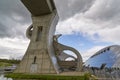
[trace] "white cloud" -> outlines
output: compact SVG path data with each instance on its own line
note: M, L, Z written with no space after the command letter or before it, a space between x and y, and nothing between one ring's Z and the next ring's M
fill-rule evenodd
M16 37L25 37L24 34L25 31L29 24L30 26L31 22L31 19L30 12L28 12L28 10L23 5L20 0L6 1L8 0L4 0L0 1L0 38L11 37L9 38L13 37L11 38Z
M0 39L0 53L1 57L0 58L7 58L7 59L11 58L15 58L15 59L20 57L23 56L27 48L29 41L24 39L16 38L2 38L4 39Z
M28 46L25 44L28 44L28 40L26 41L25 39L15 38L2 38L4 39L0 39L0 46L4 47L13 48L20 49L24 49Z
M86 10L85 16L90 18L93 19L98 20L102 20L107 21L105 20L117 19L113 17L115 17L119 15L120 15L119 13L120 11L120 7L118 7L120 2L120 0L96 0L95 2L87 12Z
M83 13L87 11L90 7L91 6L92 6L95 0L54 0L56 5L57 10L60 17L60 20L66 20L68 18L73 16L78 13Z
M109 28L99 31L98 30L98 34L101 36L101 40L104 41L109 42L107 41L112 42L116 44L120 44L120 34L119 36L120 29L120 25L114 28Z
M118 44L120 44L120 34L119 36L120 28L120 23L118 23L120 20L120 14L118 14L120 11L120 9L117 7L119 6L119 5L116 3L120 1L116 0L117 1L109 0L108 1L102 0L96 0L94 4L93 4L89 10L83 13L78 13L72 17L69 18L63 21L60 21L57 26L57 33L61 33L65 35L78 33L82 34L82 35L94 40L104 42L110 42ZM113 10L113 8L115 8L118 10ZM117 5L118 5L118 6L115 6Z

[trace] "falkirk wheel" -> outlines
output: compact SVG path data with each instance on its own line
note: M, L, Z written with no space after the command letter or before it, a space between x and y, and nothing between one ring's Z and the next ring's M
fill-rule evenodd
M15 73L29 73L52 74L57 74L62 73L66 71L78 71L78 72L82 70L82 58L79 52L75 49L71 47L67 46L64 45L58 42L58 37L62 36L60 35L54 35L56 26L57 23L59 18L53 0L21 0L22 2L31 13L32 22L32 26L31 24L26 31L26 34L27 36L30 40L30 42L26 52L21 62L17 68L14 72ZM65 53L64 50L68 50L73 52L78 57L75 57L71 55ZM66 61L66 57L67 58L70 57L74 59L74 61Z

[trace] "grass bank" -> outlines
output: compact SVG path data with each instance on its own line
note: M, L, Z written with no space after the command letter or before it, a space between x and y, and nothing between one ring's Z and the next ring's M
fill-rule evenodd
M70 76L56 75L40 75L26 74L22 74L13 73L9 74L6 74L5 77L16 79L23 79L28 80L32 79L39 80L89 80L90 75L88 74L86 74L82 76Z

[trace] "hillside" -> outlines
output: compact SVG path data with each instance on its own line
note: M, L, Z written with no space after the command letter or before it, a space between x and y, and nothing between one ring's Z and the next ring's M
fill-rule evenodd
M20 62L20 60L16 60L12 59L13 60L4 59L0 59L0 67L12 66L14 64L19 64Z

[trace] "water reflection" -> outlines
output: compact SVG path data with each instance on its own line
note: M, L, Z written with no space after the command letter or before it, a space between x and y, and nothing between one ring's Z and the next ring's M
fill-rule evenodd
M1 76L0 74L0 80L14 80L12 78L8 78L4 77L3 73Z
M120 61L120 46L114 45L115 46L110 46L105 48L101 50L96 53L85 62L85 66L94 67L99 67L103 64L106 64L106 67L109 68L115 67L118 68L119 67L120 69L120 63L119 65Z
M103 64L106 64L106 67L112 67L116 60L116 57L115 59L114 55L112 51L109 51L105 52L96 56L92 57L88 60L86 61L85 65L88 66L89 64L90 67L94 66L95 67L99 67Z

